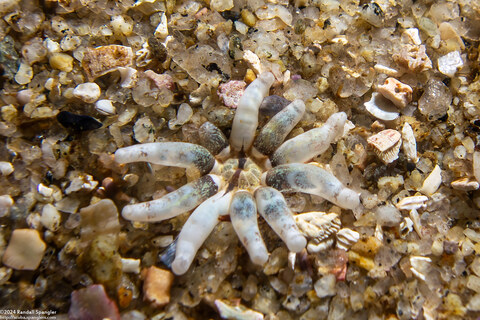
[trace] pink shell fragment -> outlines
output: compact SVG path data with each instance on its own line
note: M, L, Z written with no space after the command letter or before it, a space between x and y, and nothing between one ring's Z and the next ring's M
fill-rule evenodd
M165 73L163 74L158 74L151 70L147 70L144 74L151 80L152 80L155 85L156 86L160 89L165 88L172 90L174 87L174 83L173 79L170 75Z
M230 108L236 108L239 101L245 90L246 82L238 80L234 80L221 84L218 88L217 93L221 100L223 101L224 105Z
M103 286L104 285L91 285L83 289L76 290L71 293L71 305L68 314L70 320L95 320L107 318L111 320L120 320L120 316L116 304L107 295Z

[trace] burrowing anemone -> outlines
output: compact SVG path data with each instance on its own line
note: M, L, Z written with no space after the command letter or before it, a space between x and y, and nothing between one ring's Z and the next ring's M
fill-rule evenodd
M247 87L238 104L229 141L217 127L207 122L201 126L199 132L203 146L180 142L162 142L141 144L119 149L115 153L115 160L120 163L127 163L144 161L162 165L181 167L201 172L200 178L156 200L124 206L122 213L124 218L131 221L154 222L165 220L195 209L186 222L177 238L175 258L171 268L176 275L184 274L190 266L198 250L215 227L221 216L229 215L234 229L254 263L262 265L268 260L268 252L259 230L257 219L257 211L285 243L291 252L300 252L306 245L306 239L298 228L281 192L302 192L319 196L343 208L354 209L360 205L359 194L345 186L329 172L315 165L305 163L326 150L331 143L342 136L347 117L343 112L333 114L322 127L313 129L284 142L285 138L300 120L305 112L305 106L302 100L295 100L270 119L257 135L259 107L274 81L274 76L268 72L262 74Z

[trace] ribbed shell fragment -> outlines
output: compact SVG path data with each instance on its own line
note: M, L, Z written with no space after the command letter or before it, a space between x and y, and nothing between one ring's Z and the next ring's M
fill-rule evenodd
M368 138L367 141L379 158L386 164L390 163L398 159L398 155L402 142L401 138L401 134L397 131L392 129L388 129L380 132Z

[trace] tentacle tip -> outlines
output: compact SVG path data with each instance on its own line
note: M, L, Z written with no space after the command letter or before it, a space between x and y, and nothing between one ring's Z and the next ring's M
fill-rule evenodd
M134 216L134 211L132 207L128 205L122 209L122 217L127 220L132 221Z
M290 251L297 253L302 251L306 246L307 242L304 236L299 234L296 234L288 239L288 241L287 245Z
M118 149L114 154L114 158L115 162L122 164L126 163L126 159L125 159L127 154L123 148L122 149Z
M344 188L339 194L337 198L338 200L338 204L342 207L353 210L353 209L357 208L360 204L360 194L348 188Z
M173 262L172 263L172 269L173 273L177 275L181 275L185 274L188 270L191 264L186 257L181 256L177 256Z
M268 253L266 252L261 252L263 253L257 252L250 257L253 263L257 265L263 266L268 260Z

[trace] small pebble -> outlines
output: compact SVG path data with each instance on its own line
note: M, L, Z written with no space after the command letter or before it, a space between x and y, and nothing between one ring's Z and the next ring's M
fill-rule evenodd
M101 90L100 88L96 83L92 82L87 82L89 83L85 83L77 85L73 91L73 95L77 98L87 103L93 103L98 100L101 94Z
M0 161L0 171L1 175L6 176L10 175L14 170L14 169L13 165L9 162L4 161Z
M43 226L51 231L56 231L58 228L60 224L61 218L61 216L59 212L54 206L50 204L46 204L43 208L40 220Z
M151 266L150 268L142 270L142 276L144 279L143 291L145 299L151 302L154 306L159 307L163 306L169 303L170 299L170 288L172 284L174 279L174 275L170 271L158 268Z
M3 256L2 262L7 266L17 270L34 270L38 268L43 257L47 245L42 240L38 231L33 229L15 229L12 234L8 245Z
M246 82L237 80L232 80L225 83L220 84L217 90L217 93L221 100L223 101L224 105L230 108L236 108L239 101L245 90Z
M315 292L317 296L317 297L322 298L335 295L336 294L336 290L335 286L336 282L336 278L335 275L331 274L327 274L316 281L314 285Z
M62 111L57 115L57 119L62 126L68 129L71 129L75 131L88 131L97 129L102 127L102 123L98 121L92 117L85 115L80 115L76 114L66 111Z
M49 62L51 67L55 69L57 69L61 71L70 72L73 70L73 57L67 54L63 53L55 53L50 56Z
M13 206L14 202L10 195L1 195L0 198L0 218L8 215L10 211L10 208Z
M450 77L453 77L457 71L457 70L462 68L463 66L463 61L459 51L453 51L451 52L438 58L438 70L443 74Z

